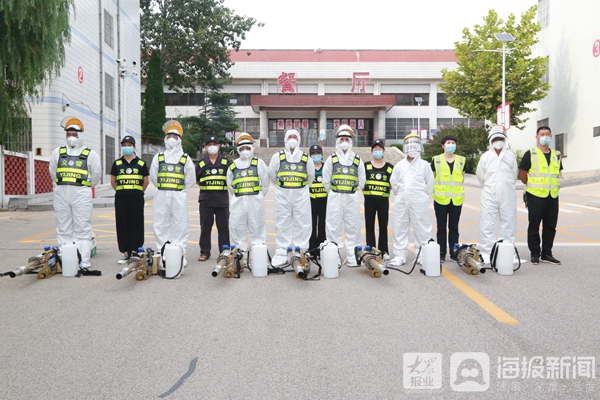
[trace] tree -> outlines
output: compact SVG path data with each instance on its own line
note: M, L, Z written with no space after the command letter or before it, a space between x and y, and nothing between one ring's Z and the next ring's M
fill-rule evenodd
M488 149L489 144L487 138L487 131L485 127L466 127L464 123L439 130L433 137L431 141L424 146L425 154L424 152L423 159L430 162L434 156L443 153L443 149L441 144L441 140L444 136L449 135L455 136L457 140L457 149L456 153L465 157L465 173L474 173L481 154Z
M59 74L65 60L65 46L70 40L69 15L73 0L2 0L0 4L0 33L3 43L0 47L0 64L3 68L3 75L0 81L0 145L29 129L29 119L30 103L26 102L26 98L35 99L42 97L44 87L51 79L52 73Z
M443 83L438 83L439 87L448 95L448 104L458 110L460 114L466 117L496 121L496 108L501 104L502 94L502 52L492 51L501 49L501 43L495 39L495 33L511 33L516 40L507 44L506 63L506 101L511 104L511 125L521 129L527 120L520 117L536 109L530 107L531 103L542 99L546 96L550 87L548 83L542 81L546 70L546 57L532 57L531 47L538 42L536 35L541 29L539 24L535 22L537 6L533 6L521 15L521 20L518 25L515 16L511 13L505 23L494 10L490 10L485 18L483 25L475 25L472 34L467 27L463 31L463 40L455 43L458 68L453 71L442 69Z
M166 120L165 98L162 80L162 76L160 64L160 55L158 51L153 51L148 64L148 69L146 79L146 89L143 106L141 123L143 136L146 140L154 138L159 139L164 138L164 133L162 127Z
M140 0L142 14L141 23L142 70L146 72L148 57L155 50L160 51L163 80L170 90L193 92L196 84L202 84L213 78L222 79L229 78L228 70L232 64L229 58L229 51L238 51L245 34L258 22L253 18L235 15L234 11L223 6L224 0Z

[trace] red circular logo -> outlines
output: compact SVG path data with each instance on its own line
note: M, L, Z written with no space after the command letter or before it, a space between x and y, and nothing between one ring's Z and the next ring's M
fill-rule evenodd
M77 74L79 83L82 84L84 79L84 74L83 69L80 65L78 68Z
M593 53L594 57L599 57L600 55L600 39L594 42L593 49Z

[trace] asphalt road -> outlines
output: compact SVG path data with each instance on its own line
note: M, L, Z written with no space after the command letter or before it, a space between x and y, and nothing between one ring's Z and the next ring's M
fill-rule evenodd
M561 210L554 255L563 262L561 266L525 263L512 277L490 273L469 277L453 263L445 263L443 277L429 278L416 272L408 276L393 271L381 279L370 278L362 268L342 268L339 278L305 282L289 274L255 278L246 270L240 279L212 278L215 256L203 263L197 262L199 226L196 189L189 193L190 238L187 270L181 279L168 281L155 276L146 281L135 281L132 276L117 280L119 253L116 244L113 208L94 208L93 227L97 237L98 254L92 259L92 268L103 270L100 277L37 279L36 275L0 278L0 330L3 344L0 348L0 397L8 399L148 399L161 397L172 399L476 398L580 399L600 397L598 361L600 357L599 283L600 209L592 205L600 200L600 184L564 188L561 192ZM0 272L6 272L23 264L55 240L54 212L0 212ZM461 241L477 243L480 188L468 187L461 222ZM519 201L517 245L522 258L529 259L526 243L527 212ZM274 254L273 187L267 198L268 246ZM152 203L146 202L146 245L152 245ZM213 254L217 248L214 230Z

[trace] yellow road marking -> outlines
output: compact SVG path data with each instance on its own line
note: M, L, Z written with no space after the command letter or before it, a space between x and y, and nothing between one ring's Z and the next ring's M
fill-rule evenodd
M518 321L482 295L448 270L442 267L442 276L443 276L456 287L464 293L472 300L498 321L505 324L519 324Z

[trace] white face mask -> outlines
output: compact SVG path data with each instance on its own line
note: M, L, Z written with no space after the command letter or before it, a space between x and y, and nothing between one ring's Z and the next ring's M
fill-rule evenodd
M252 158L252 151L250 150L242 150L239 154L241 159L243 160L247 160L251 158Z
M287 142L287 146L291 149L293 149L297 148L298 144L298 140L294 139L289 139Z
M500 140L493 142L492 147L497 150L501 150L504 146L505 142Z
M174 138L169 138L165 140L165 145L167 149L172 149L176 148L178 144L178 140Z
M407 155L412 158L417 158L415 157L419 156L420 152L416 151L410 151L412 152L408 152Z
M79 144L79 139L76 137L68 137L67 139L67 143L70 147L74 148L75 147Z
M350 147L350 142L342 142L339 144L340 148L344 151L347 151Z
M218 153L219 149L218 146L214 145L212 145L208 147L207 150L210 155L214 155Z

